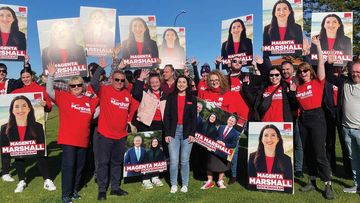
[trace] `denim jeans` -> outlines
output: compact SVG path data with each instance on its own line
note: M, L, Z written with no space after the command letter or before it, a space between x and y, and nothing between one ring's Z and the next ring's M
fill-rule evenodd
M170 180L171 186L176 185L177 185L178 176L179 154L180 154L181 173L182 181L182 186L188 186L189 178L189 169L190 171L189 163L189 159L192 147L193 144L188 142L188 139L183 140L183 126L181 125L177 125L176 129L175 136L170 142L168 145L169 152L170 158Z
M358 129L348 128L344 126L343 127L343 134L346 145L349 152L349 157L351 161L352 170L353 174L353 179L355 184L359 189L360 185L360 136L360 130Z

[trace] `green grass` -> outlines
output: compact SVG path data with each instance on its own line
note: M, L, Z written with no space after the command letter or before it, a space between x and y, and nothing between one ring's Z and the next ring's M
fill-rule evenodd
M284 194L276 192L264 192L250 191L246 189L246 179L245 175L239 175L240 181L224 190L221 190L215 187L207 191L199 190L203 182L190 177L189 192L185 194L179 192L175 194L170 194L168 185L150 190L144 190L139 182L122 184L122 188L130 193L125 197L107 196L107 202L202 202L264 202L268 201L275 202L326 202L322 195L321 191L314 191L307 193L303 193L299 191L300 185L305 185L306 179L297 180L295 184L295 195ZM57 191L51 192L43 190L43 180L34 161L29 159L27 167L28 186L23 193L17 194L13 192L17 184L17 180L12 183L5 183L0 180L0 202L24 202L28 203L37 202L61 202L61 172L60 174L61 152L60 148L56 143L58 123L57 111L55 109L50 113L47 125L47 139L49 155L49 165L51 174L57 187ZM344 194L341 189L352 185L352 180L341 178L345 175L342 168L342 163L338 162L337 174L333 179L333 187L335 194L335 199L331 202L360 202L360 197L356 194ZM97 186L92 179L80 192L82 199L76 202L96 202L97 194ZM243 174L246 169L246 148L242 147L240 151L240 165L245 166L240 168L239 174ZM338 160L341 160L341 151L339 142L336 147ZM324 185L318 180L318 187L323 191ZM241 145L245 147L246 139L241 138ZM17 179L14 169L11 172L14 178Z

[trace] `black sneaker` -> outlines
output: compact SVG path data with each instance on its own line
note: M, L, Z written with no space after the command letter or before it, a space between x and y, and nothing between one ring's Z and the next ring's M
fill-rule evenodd
M303 172L301 171L296 171L294 175L296 176L294 177L300 178L304 178Z
M123 196L129 195L127 194L129 193L119 188L118 190L112 190L110 193L110 195Z
M312 180L313 181L309 181L308 184L303 187L300 188L300 191L304 192L308 192L316 189L316 182Z
M334 199L334 195L333 193L332 186L330 184L326 184L325 187L325 193L324 195L326 199L330 200Z
M77 191L74 191L72 195L72 200L77 200L81 199L81 197L78 193Z
M69 197L62 197L62 203L72 203L72 199Z
M106 200L106 192L99 192L98 195L98 199L97 197L98 201L100 201Z

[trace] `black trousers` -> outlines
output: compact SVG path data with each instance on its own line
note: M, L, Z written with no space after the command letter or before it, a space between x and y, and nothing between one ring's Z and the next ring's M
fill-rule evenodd
M46 157L37 157L37 163L39 170L42 175L44 180L46 179L50 179L49 171L47 163ZM23 158L16 158L14 163L16 171L17 171L19 181L24 180L25 180L25 159ZM10 162L10 157L9 160Z
M9 174L10 170L11 159L9 158L3 157L1 158L2 168L2 175Z
M98 163L97 176L98 192L106 192L109 179L109 175L110 177L110 182L111 190L118 190L119 188L121 176L123 171L122 167L123 165L124 155L126 148L125 146L126 142L126 137L118 140L114 139L110 139L105 137L98 132L97 141L97 157ZM109 173L109 167L110 169L110 174Z
M62 178L62 197L71 197L74 191L78 191L83 169L85 164L87 149L85 148L78 147L67 145L62 145L62 162L61 166Z
M326 150L327 158L329 161L331 168L331 170L334 174L336 170L336 156L335 152L336 138L336 125L335 118L332 117L331 113L325 111L326 124L327 128L326 145Z
M325 144L326 136L326 124L324 112L321 108L310 110L302 111L299 120L299 127L301 139L303 146L306 164L307 164L308 170L310 176L317 176L319 169L319 177L324 181L331 181L331 170L329 162L326 156Z

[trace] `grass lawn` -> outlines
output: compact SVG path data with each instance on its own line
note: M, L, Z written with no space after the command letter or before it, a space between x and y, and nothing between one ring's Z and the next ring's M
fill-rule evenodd
M140 182L122 184L122 189L128 191L129 195L125 197L110 196L108 192L107 202L169 202L173 201L178 202L263 202L267 201L276 202L326 202L322 195L322 191L325 187L321 181L316 182L321 191L314 191L307 193L301 193L298 188L306 183L306 179L297 179L295 185L295 194L291 195L274 192L262 192L250 191L246 189L246 179L245 175L239 175L240 180L235 184L230 186L226 190L221 190L215 187L206 191L200 190L202 184L202 180L195 180L192 176L190 179L189 188L189 192L185 194L179 192L175 194L170 194L168 184L162 187L146 190L143 189ZM47 126L47 138L49 157L48 159L49 163L50 173L57 187L57 191L49 192L43 189L43 180L34 161L30 159L27 163L27 170L26 174L28 186L21 194L13 193L17 183L17 177L13 168L11 172L16 181L12 183L5 183L0 180L0 202L25 202L29 203L36 202L61 202L61 176L60 172L61 156L61 149L56 143L58 123L58 117L56 107L50 114ZM343 178L345 175L342 168L340 143L337 143L337 161L338 159L337 173L333 180L333 187L335 194L335 200L332 202L342 202L347 203L356 202L360 202L360 196L357 194L347 194L342 192L342 189L352 185L352 180ZM80 192L82 199L76 202L95 202L97 198L97 186L92 178ZM244 174L246 169L246 139L243 137L240 142L242 147L239 152L240 154L240 167L239 174ZM90 170L86 167L85 170Z

